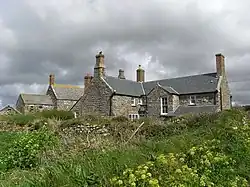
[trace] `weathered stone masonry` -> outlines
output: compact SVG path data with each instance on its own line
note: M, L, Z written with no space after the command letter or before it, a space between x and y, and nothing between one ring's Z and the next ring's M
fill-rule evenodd
M110 100L112 93L111 89L110 89L102 79L97 78L93 78L90 85L88 87L85 91L85 92L84 96L80 99L72 109L72 111L76 112L81 115L86 114L93 113L97 113L103 115L110 115Z
M112 116L124 116L128 117L130 113L131 114L138 114L138 113L140 106L139 104L138 106L139 98L133 98L135 97L124 96L114 95L112 98ZM133 106L132 107L131 102L132 98L136 99L135 100L135 105Z
M178 96L175 96L173 100L173 94L170 94L162 88L158 86L156 86L149 94L147 97L147 105L148 115L151 116L160 116L161 114L161 98L163 97L167 97L168 105L168 111L172 111L177 108L178 104Z

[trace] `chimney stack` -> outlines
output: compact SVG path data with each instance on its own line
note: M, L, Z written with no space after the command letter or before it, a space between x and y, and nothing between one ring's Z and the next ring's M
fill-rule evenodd
M139 65L138 69L136 71L137 77L136 75L137 79L137 82L144 82L145 80L145 72L141 67L141 65Z
M225 74L225 57L220 53L219 53L215 55L216 57L216 65L217 75L220 76L224 76Z
M49 77L49 85L52 86L55 84L55 75L54 74L50 74Z
M121 79L126 79L124 74L124 70L120 69L119 68L119 73L118 78Z
M91 79L92 81L93 76L89 75L91 74L89 72L84 78L84 93L85 91L90 84L91 84Z
M104 59L104 54L103 56L102 51L100 51L99 54L96 55L96 63L94 69L94 77L101 78L99 77L104 77L105 75Z

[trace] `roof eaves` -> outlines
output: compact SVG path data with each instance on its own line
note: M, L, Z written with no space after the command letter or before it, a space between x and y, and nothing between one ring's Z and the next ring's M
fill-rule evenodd
M11 108L18 113L20 113L17 109L12 106L11 107L8 103L8 105L4 106L0 111L2 111L7 108L10 107Z
M114 92L114 90L102 76L101 79L108 87L109 87L112 92Z
M55 90L53 86L51 84L51 88L53 92L55 95L56 99L58 99L58 97Z
M180 93L176 91L173 87L170 86L169 88L171 88L176 94L180 95Z
M172 90L173 90L174 93L178 95L180 95L180 93L179 93L174 89L172 87L166 86L168 87ZM165 88L158 83L160 82L157 82L157 85L166 91L169 92L165 89L164 89Z
M145 92L142 81L140 84L141 84L142 92L143 90L143 95L146 95Z

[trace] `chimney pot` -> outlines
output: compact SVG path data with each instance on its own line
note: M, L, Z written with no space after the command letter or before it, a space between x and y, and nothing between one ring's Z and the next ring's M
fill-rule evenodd
M136 78L137 80L135 81L140 82L144 82L145 80L145 72L141 67L141 65L139 65L138 69L136 71Z
M104 60L104 56L101 50L96 56L96 63L94 69L94 77L100 77L98 78L103 77L105 76L105 71Z
M224 55L223 55L220 53L219 53L215 55L216 57L216 65L217 75L220 76L224 76L225 74L225 59Z
M55 75L54 74L50 74L49 77L49 85L52 86L55 84Z
M88 74L84 77L84 93L86 90L88 86L89 88L90 83L91 85L91 81L93 77L93 75L92 77L90 73L86 73Z
M124 70L123 69L119 69L119 73L118 78L121 79L126 79L124 74Z

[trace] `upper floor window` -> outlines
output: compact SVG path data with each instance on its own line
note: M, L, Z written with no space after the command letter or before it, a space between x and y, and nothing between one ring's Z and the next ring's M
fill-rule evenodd
M138 104L141 105L143 104L142 98L139 98L138 100Z
M135 102L135 98L131 98L131 106L135 106L136 105Z
M163 115L168 113L168 106L167 97L163 97L162 99L161 97L161 114Z
M195 105L196 103L196 96L190 96L190 105Z

